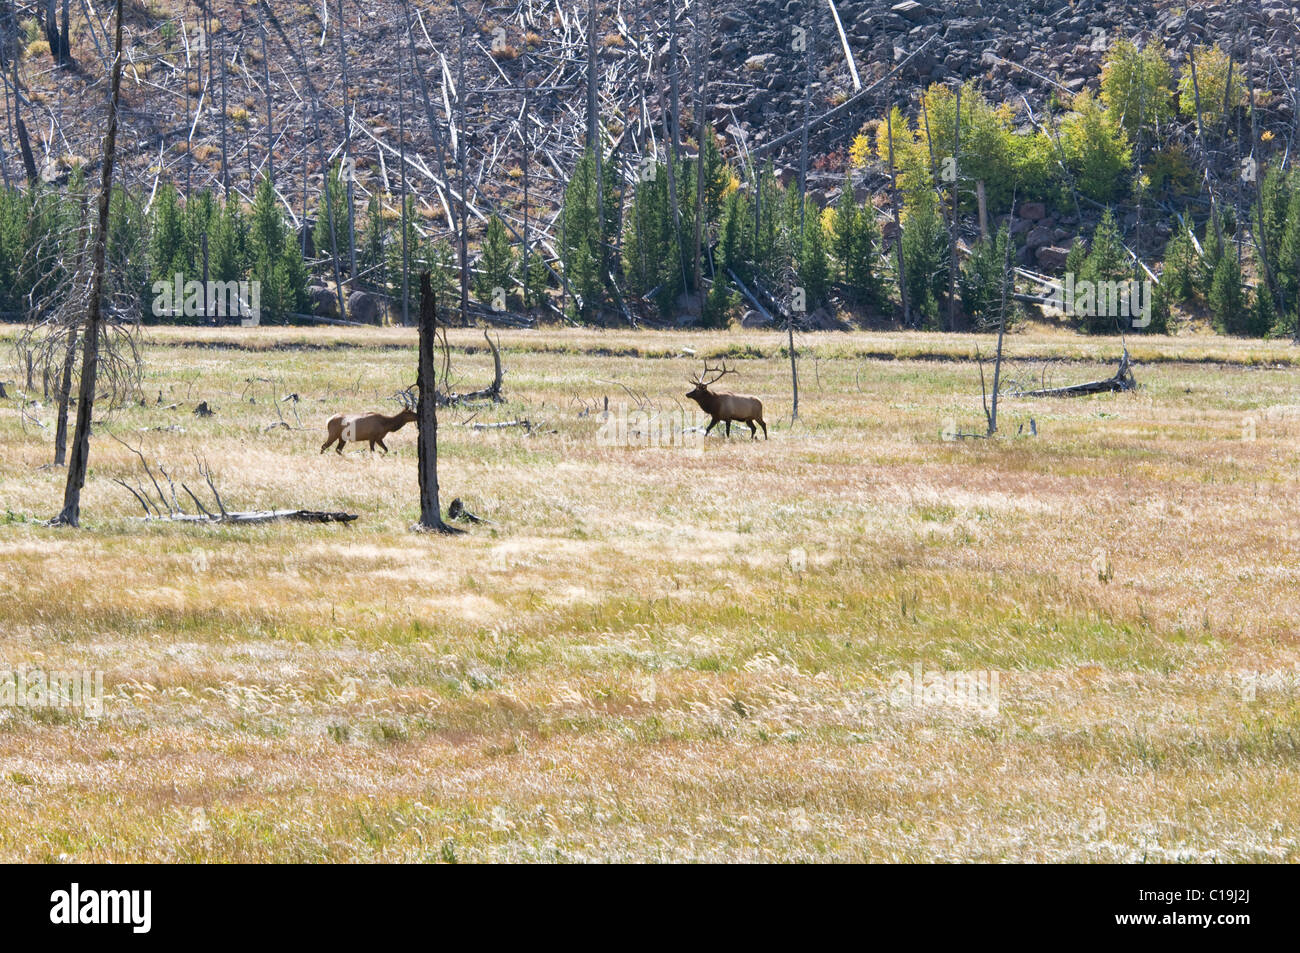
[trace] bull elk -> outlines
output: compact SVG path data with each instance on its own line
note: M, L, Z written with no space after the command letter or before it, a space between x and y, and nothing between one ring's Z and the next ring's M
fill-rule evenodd
M730 436L731 421L739 421L749 424L752 439L756 439L757 431L756 423L762 427L765 439L769 438L763 415L762 403L757 397L710 391L708 387L729 373L735 373L734 369L727 369L724 361L722 368L711 368L706 363L704 374L691 377L691 383L695 386L685 396L698 404L702 410L710 416L711 420L705 431L705 437L719 421L725 422L726 436ZM715 375L705 381L705 375Z
M338 414L330 418L327 424L327 441L322 445L321 454L337 441L336 452L341 454L346 442L369 442L370 451L374 451L376 443L387 453L388 449L382 438L417 419L416 411L411 407L409 399L404 401L407 405L397 414L387 415L376 412L350 415ZM410 398L408 394L401 395Z

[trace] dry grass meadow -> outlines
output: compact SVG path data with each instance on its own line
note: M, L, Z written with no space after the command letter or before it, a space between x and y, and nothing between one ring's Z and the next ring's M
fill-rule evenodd
M1300 355L1289 345L1194 337L1133 344L1139 392L1073 400L1006 400L998 440L942 440L945 425L982 426L974 336L834 333L803 338L801 420L792 426L783 339L771 333L502 332L509 403L442 415L442 492L490 521L455 539L410 533L418 511L414 426L393 435L390 455L318 453L334 411L395 408L386 398L415 375L412 331L261 329L150 331L145 404L108 413L94 440L80 531L40 525L59 510L64 471L51 467L53 410L0 400L0 668L104 671L103 717L60 708L0 708L0 860L143 861L1293 861L1300 857ZM710 437L701 454L673 447L604 446L595 401L626 399L620 382L670 412L699 363L681 350L733 358L736 388L765 398L771 441ZM230 508L297 506L358 512L354 525L207 527L141 521L140 506L112 478L141 479L138 462L107 434L112 431L196 489L195 452L206 454ZM1011 337L1012 372L1064 383L1108 375L1119 341L1028 333ZM978 707L894 690L919 665L923 673L997 675L996 705ZM488 381L490 361L478 332L452 332L456 390ZM534 432L458 427L528 417ZM0 341L11 396L18 390L9 335ZM217 410L209 419L190 413L201 399Z

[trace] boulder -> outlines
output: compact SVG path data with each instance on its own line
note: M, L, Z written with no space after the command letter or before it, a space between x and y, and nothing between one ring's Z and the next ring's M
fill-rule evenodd
M1052 244L1055 239L1054 232L1050 228L1043 226L1037 226L1030 230L1026 238L1026 247L1032 249L1038 249Z
M1055 246L1046 246L1037 249L1035 259L1040 268L1047 271L1062 271L1065 267L1069 253L1067 249Z
M902 0L902 2L896 3L890 8L892 12L899 15L912 22L918 22L926 17L928 12L927 8L916 0Z
M317 285L310 287L308 291L311 313L317 316L334 318L338 318L338 299L334 292L326 287Z
M1044 219L1047 214L1045 204L1041 202L1025 202L1020 204L1018 211L1021 218L1032 221L1038 221Z
M357 322L377 325L381 323L381 306L379 298L370 292L357 290L353 292L347 299L348 310L350 319Z

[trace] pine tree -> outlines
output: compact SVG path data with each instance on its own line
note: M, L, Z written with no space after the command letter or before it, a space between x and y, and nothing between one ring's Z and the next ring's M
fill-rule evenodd
M505 226L497 214L493 213L489 219L482 246L476 283L476 293L482 302L491 305L498 289L508 294L515 267L515 256Z
M175 188L169 184L164 184L159 189L154 202L152 213L153 222L149 256L152 281L171 281L176 273L186 276L189 269L189 258L186 245L185 223Z
M981 326L996 328L1001 313L1004 278L1009 282L1011 278L1005 274L1005 268L1010 237L1008 229L1004 224L995 237L977 242L969 258L963 263L959 277L959 287L963 310Z
M1220 254L1214 273L1207 299L1216 327L1221 333L1244 334L1250 332L1249 317L1242 285L1242 276L1235 254Z
M938 213L934 193L915 193L912 207L903 223L902 237L904 269L911 308L931 327L937 326L939 315L939 300L945 285L948 250L948 236Z
M753 251L752 208L748 196L737 188L727 195L723 212L717 258L719 277L724 277L729 269L744 280L752 273Z
M534 249L522 259L520 269L524 284L524 307L530 309L543 306L547 298L547 292L550 282L550 274L541 251Z
M339 251L340 269L346 270L346 254L348 243L347 189L342 180L342 164L336 164L327 177L324 194L318 203L313 234L313 244L316 256L328 258L333 254L334 244L331 240L331 211L335 242Z
M562 255L566 278L574 297L574 314L582 320L591 320L599 314L609 281L607 239L616 233L618 197L610 163L605 163L602 187L605 207L602 211L597 204L598 194L595 155L589 148L578 163L565 191L562 215L563 229Z
M805 219L803 239L797 269L799 283L805 290L807 310L813 310L827 301L831 282L831 267L827 252L827 245L820 217L815 207L809 206Z
M23 253L22 243L25 217L25 205L22 192L17 188L0 187L0 311L15 312L20 310L21 290L18 281L22 267Z
M1087 255L1076 273L1076 282L1126 282L1132 278L1132 270L1112 213L1108 208L1094 232ZM1082 315L1082 328L1089 334L1100 334L1115 333L1120 315L1100 312L1105 310L1098 306L1092 309L1093 313ZM1099 306L1101 295L1094 299Z
M846 173L839 200L836 205L834 218L835 228L830 242L837 268L837 278L847 285L849 281L848 277L859 210L854 198L851 175Z
M1300 314L1300 182L1290 190L1283 227L1278 241L1277 264L1275 276L1282 308L1282 319L1293 332Z
M844 288L855 303L876 307L882 302L884 296L876 265L881 243L880 230L876 222L874 208L870 206L857 206L848 176L835 213L834 250Z
M248 244L248 224L238 198L231 198L223 205L210 240L210 273L214 281L237 281L245 279L250 267Z
M1266 286L1261 282L1256 288L1251 307L1247 331L1251 336L1263 337L1272 334L1285 335L1291 332L1290 328L1286 327Z
M1161 284L1170 300L1179 303L1185 303L1191 300L1195 293L1195 253L1189 237L1184 229L1175 223L1175 230L1165 249L1165 256L1161 276Z
M779 260L779 251L781 193L777 184L773 163L770 159L761 170L759 181L759 192L760 198L759 221L754 240L753 257L753 273L769 282L774 282L778 279L782 264Z
M1212 208L1211 219L1206 225L1202 246L1203 254L1197 270L1197 290L1203 297L1208 298L1219 264L1224 252L1221 236L1223 225L1222 218L1220 218L1220 228L1216 228L1212 217L1218 213Z
M260 283L260 298L263 315L271 321L286 321L289 315L305 310L307 299L307 272L297 242L288 240L289 232L277 203L277 198L269 179L263 177L256 192L250 224L251 277Z
M380 197L377 192L370 197L358 252L358 266L366 284L389 292L391 285L388 265L389 237L389 226L384 214ZM398 239L400 256L400 235Z
M148 252L149 225L140 196L118 185L113 189L106 249L109 268L106 277L107 293L111 296L116 310L140 317L144 315L146 302L152 302ZM79 190L74 187L69 190L74 194Z

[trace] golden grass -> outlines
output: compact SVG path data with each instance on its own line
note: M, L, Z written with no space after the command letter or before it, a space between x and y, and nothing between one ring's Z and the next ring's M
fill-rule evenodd
M405 329L152 330L145 404L108 413L94 440L80 532L39 525L59 508L64 473L51 467L51 434L0 400L0 640L4 666L105 671L106 713L98 720L63 710L0 708L0 858L15 860L1296 860L1300 782L1300 614L1297 361L1287 345L1205 338L1132 341L1141 391L1072 401L1007 399L1000 439L943 441L942 430L980 427L979 373L968 359L991 342L963 335L878 334L810 335L802 343L800 421L791 425L783 338L773 333L502 332L508 404L443 414L442 492L492 521L452 540L409 533L418 511L412 427L393 435L391 456L318 454L330 413L375 408L413 377L414 335ZM674 448L602 446L598 406L628 400L618 381L672 413L701 357L730 357L737 387L764 397L771 441L709 439L701 455ZM108 432L140 447L199 492L194 452L211 460L227 506L342 508L362 515L356 525L208 528L147 522L113 478L139 479L138 463ZM1012 375L1061 383L1109 374L1118 341L1030 333L1011 337ZM926 672L997 672L996 714L943 703L913 706L890 690L916 664ZM457 389L475 389L491 374L478 332L452 331ZM474 431L459 424L520 418L535 430ZM218 411L206 420L190 412L203 399ZM27 410L52 430L49 404Z

